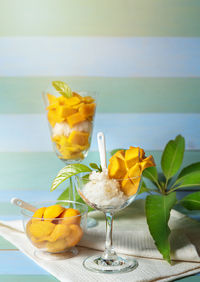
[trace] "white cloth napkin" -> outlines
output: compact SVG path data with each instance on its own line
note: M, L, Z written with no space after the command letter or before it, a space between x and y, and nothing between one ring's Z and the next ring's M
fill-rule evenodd
M136 269L131 272L122 274L98 274L85 270L82 265L83 260L88 256L96 254L100 250L104 250L105 236L105 220L99 212L93 212L92 216L98 220L98 226L94 228L89 229L85 234L79 245L79 254L72 258L64 260L51 261L39 259L34 253L35 249L27 238L23 231L22 220L0 222L0 234L47 271L61 281L88 282L99 281L119 282L124 281L130 282L135 281L141 282L146 281L171 281L178 278L200 272L200 258L198 254L200 243L199 235L200 233L200 224L173 210L171 213L170 226L172 232L171 236L173 265L171 266L166 262L162 260L161 256L155 247L152 239L149 233L144 214L144 202L140 200L135 202L132 206L117 214L114 223L114 233L113 240L116 251L128 255L132 255L137 258L139 265Z

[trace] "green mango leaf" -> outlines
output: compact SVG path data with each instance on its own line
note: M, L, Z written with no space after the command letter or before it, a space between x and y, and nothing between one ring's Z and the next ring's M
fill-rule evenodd
M174 189L184 188L185 187L189 187L200 186L200 173L199 171L196 171L189 173L185 175L180 178L178 178L173 186L178 186Z
M138 195L143 193L153 191L151 189L147 188L147 187L144 181L142 181L140 190L138 194Z
M180 135L179 135L174 139L176 140L170 140L167 144L162 155L161 164L162 169L167 180L168 180L177 173L182 163L184 154L185 146L185 139Z
M157 168L155 167L149 167L145 169L142 174L143 174L144 177L150 179L152 182L157 183L158 181L158 177Z
M200 210L200 192L197 192L190 194L186 196L182 199L181 198L180 204L184 207L189 210Z
M200 174L200 162L196 162L198 163L194 163L184 168L183 169L180 173L178 177L179 178L183 177L183 176L192 172L198 171Z
M99 168L98 165L95 163L91 163L89 164L92 169L93 167L93 169L98 171L101 172L102 172L102 170L101 165Z
M55 190L60 184L69 178L80 173L87 172L91 172L91 170L88 166L81 164L71 164L66 166L62 169L61 169L56 177L53 181L51 187L51 191Z
M170 263L171 263L170 254L170 249L169 236L171 231L170 230L168 224L171 209L172 209L176 202L176 193L174 192L168 195L151 195L147 196L145 208L146 212L147 224L148 222L149 229L152 236L158 249L162 255L164 259Z
M69 188L68 186L58 198L57 200L71 200L70 197L70 193ZM81 197L77 191L76 189L75 192L75 201L85 204L86 204ZM87 204L88 210L88 212L91 211L95 210L93 209L89 206Z
M60 81L53 81L52 84L55 89L62 95L66 98L68 98L72 97L72 91L70 87L64 82Z
M115 149L111 151L110 152L111 157L112 156L117 152L120 150L125 150L121 148L117 148L119 149Z

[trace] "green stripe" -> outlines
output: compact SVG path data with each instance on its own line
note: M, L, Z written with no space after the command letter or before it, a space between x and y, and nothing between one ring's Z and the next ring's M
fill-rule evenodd
M44 107L42 99L41 92L49 86L51 81L57 79L66 81L73 89L91 90L99 92L98 108L98 112L103 113L138 113L142 112L173 113L200 113L200 97L199 93L200 85L200 78L117 78L83 77L42 77L18 78L0 77L0 95L1 99L0 108L0 114L13 113L40 113L44 112Z
M200 36L199 20L200 8L200 4L199 0L142 0L100 0L78 0L74 1L68 0L32 0L28 1L24 0L0 0L0 36L65 36L69 35L76 36Z
M14 282L12 281L19 282L54 282L59 281L54 277L50 275L0 275L0 281L5 282Z
M0 235L0 250L3 250L1 249L5 250L8 249L6 250L10 249L8 250L13 249L18 249L8 241L2 237ZM0 280L1 282L1 278L0 276Z
M0 187L0 191L14 190L18 191L19 190L49 191L52 180L56 176L58 172L64 165L55 155L54 153L49 152L35 153L37 152L27 153L23 153L0 153L0 168L1 166L0 175L1 183ZM200 151L187 151L185 153L183 165L190 164L194 162L198 162L200 158ZM0 204L0 215L18 214L19 210L13 206L9 204L6 209L3 203L2 206ZM84 162L86 165L92 162L99 162L99 156L98 152L90 152L87 158ZM147 151L145 155L153 154L157 165L158 169L160 169L160 165L161 151ZM62 184L64 185L59 188L61 192L66 186L66 184ZM39 195L38 193L38 200L42 200Z

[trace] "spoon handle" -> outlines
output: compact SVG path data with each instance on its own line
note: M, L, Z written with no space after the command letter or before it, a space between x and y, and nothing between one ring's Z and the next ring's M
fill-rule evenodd
M34 212L38 209L37 208L26 202L25 202L22 200L18 198L12 198L10 202L14 205L19 206L17 207L23 208L32 212Z
M105 137L103 133L104 132L99 132L97 135L98 146L100 157L100 159L102 170L106 169L107 165L106 164L106 150Z

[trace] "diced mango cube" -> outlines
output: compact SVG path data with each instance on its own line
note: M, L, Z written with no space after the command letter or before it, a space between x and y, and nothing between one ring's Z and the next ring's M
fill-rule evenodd
M47 93L47 97L50 105L56 103L57 101L57 97L51 94Z
M66 102L67 106L70 107L71 107L80 103L81 101L81 99L80 98L76 96L71 96L73 97L68 98Z
M69 116L77 112L77 110L69 107L67 106L61 106L63 107L59 107L58 111L58 115L63 118L65 119Z
M74 114L67 117L67 121L69 125L71 128L75 125L85 120L85 117L84 116L79 113L81 112L78 112Z
M83 97L84 104L85 103L90 103L94 102L94 99L90 96L87 96Z
M84 104L80 106L79 111L83 117L84 116L85 118L92 117L93 117L95 112L96 106L96 104L94 103L90 104Z
M72 131L68 139L69 143L77 145L84 146L88 144L89 133L85 132L76 131Z

